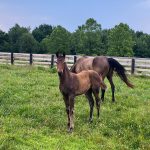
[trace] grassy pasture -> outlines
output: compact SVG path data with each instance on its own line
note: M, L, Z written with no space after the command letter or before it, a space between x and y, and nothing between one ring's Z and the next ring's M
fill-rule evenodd
M110 85L106 80L106 83L108 88L105 96L105 101L102 105L101 110L101 115L98 121L96 117L96 107L94 110L94 114L93 123L89 124L88 122L89 112L89 108L88 103L84 96L80 96L76 98L75 107L75 128L72 134L66 133L66 120L67 120L64 103L58 88L59 82L57 74L47 69L27 67L20 67L0 65L0 149L5 150L30 150L34 149L63 150L96 150L98 149L109 150L141 149L150 149L150 78L146 77L130 77L130 79L135 85L135 89L128 89L118 77L114 77L114 81L116 86L116 103L112 105L111 98Z

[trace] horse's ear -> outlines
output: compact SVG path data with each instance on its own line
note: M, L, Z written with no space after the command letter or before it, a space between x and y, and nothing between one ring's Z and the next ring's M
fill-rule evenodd
M65 58L65 54L66 55L64 51L63 53L63 57Z
M59 52L57 50L56 55L57 59L59 56Z

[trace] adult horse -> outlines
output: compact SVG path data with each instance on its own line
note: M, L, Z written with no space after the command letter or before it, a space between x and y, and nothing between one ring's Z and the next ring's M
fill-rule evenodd
M115 98L114 94L115 90L115 85L114 85L112 77L113 77L113 72L115 71L122 81L124 81L127 86L131 88L133 88L133 84L131 84L127 77L126 73L125 72L125 68L116 60L112 58L108 58L104 56L99 56L92 58L93 57L88 57L84 56L84 57L79 58L76 62L71 68L70 71L76 73L78 73L84 70L95 70L98 74L102 76L103 80L104 80L106 76L111 86L112 94L112 101L115 102ZM105 91L106 90L102 89L101 96L102 101L104 101L104 97Z

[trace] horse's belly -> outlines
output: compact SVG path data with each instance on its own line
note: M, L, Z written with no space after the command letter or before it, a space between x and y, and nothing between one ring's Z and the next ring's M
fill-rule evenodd
M90 89L91 85L89 81L86 82L85 80L84 82L80 83L80 85L77 90L76 93L78 95L84 94L85 93ZM83 80L84 80L84 79L83 78Z

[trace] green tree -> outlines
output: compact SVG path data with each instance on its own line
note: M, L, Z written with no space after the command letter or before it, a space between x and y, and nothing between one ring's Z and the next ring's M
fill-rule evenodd
M133 50L134 42L132 34L132 31L127 24L120 23L120 24L115 26L114 28L110 30L108 38L108 50L107 54L109 55L118 56L133 56Z
M44 53L48 53L48 51L49 47L48 49L49 42L49 38L44 38L40 43L40 48L39 53L42 53L40 54Z
M107 55L108 47L108 39L109 31L111 30L105 30L107 29L103 30L102 29L101 36L102 40L101 53L99 54L103 55Z
M59 51L63 52L63 51L67 53L68 54L70 54L70 36L71 36L70 32L69 32L64 28L60 26L56 26L58 27L55 27L51 35L47 37L41 42L45 45L43 45L47 50L50 53L54 53L59 50Z
M92 18L89 18L86 22L86 23L81 26L79 26L75 33L73 35L72 42L75 46L73 47L76 47L78 53L83 54L92 55L97 54L101 54L102 50L102 46L101 29L101 25L96 22L97 21Z
M32 32L32 34L37 41L40 42L49 35L51 34L53 29L51 25L43 24L41 25L40 26L35 28Z
M142 32L136 32L135 35L135 39L136 43L133 50L134 50L134 52L135 56L140 57L150 57L150 35L146 34Z
M1 30L0 31L0 51L3 52L8 52L10 50L10 46L8 34L4 32Z
M29 28L21 27L17 24L9 30L8 34L11 46L11 50L13 50L15 52L19 52L19 47L20 49L19 45L19 42L18 41L23 34L25 33L29 33L30 29Z
M17 42L17 44L19 47L19 51L20 53L24 53L37 52L38 50L37 51L38 47L38 42L36 41L31 33L24 33L19 39Z

